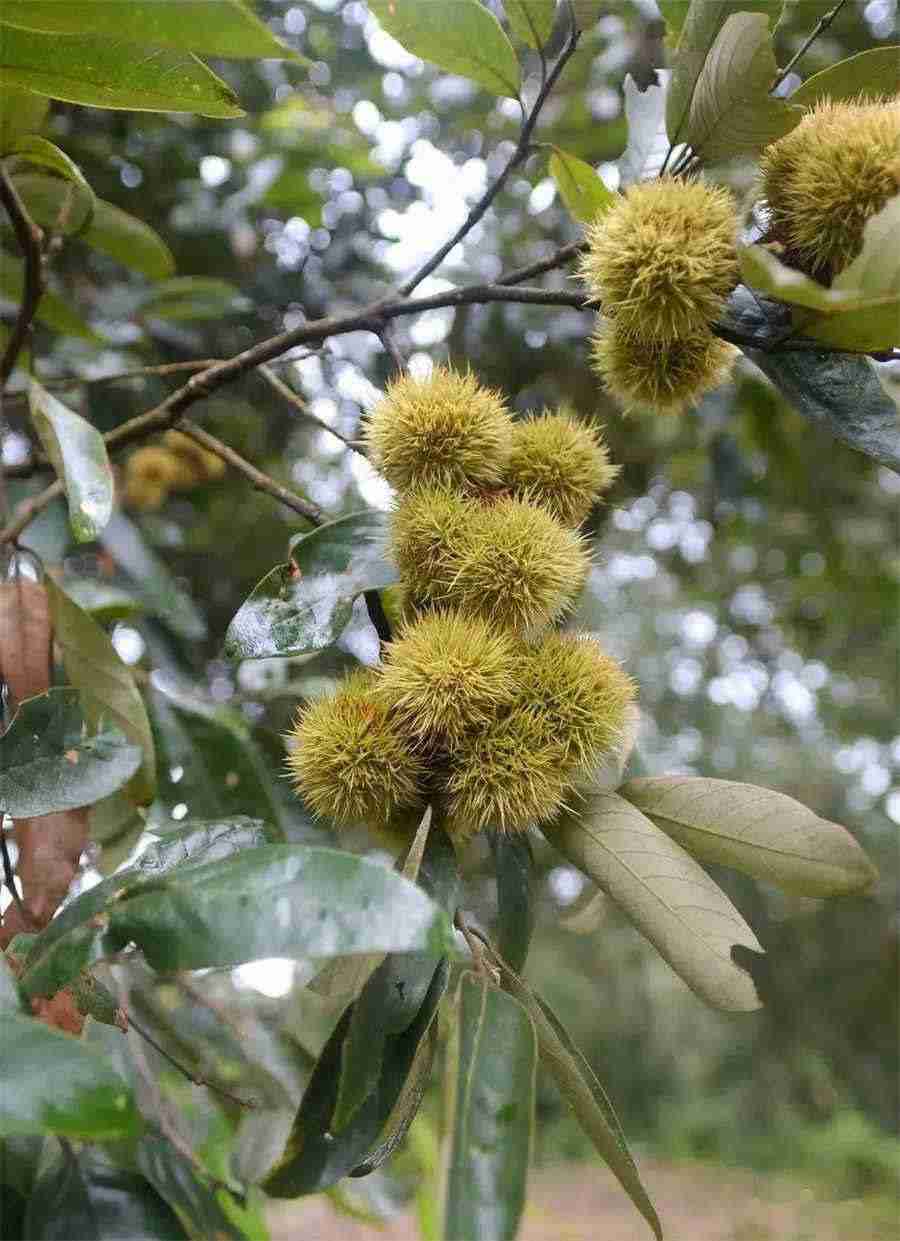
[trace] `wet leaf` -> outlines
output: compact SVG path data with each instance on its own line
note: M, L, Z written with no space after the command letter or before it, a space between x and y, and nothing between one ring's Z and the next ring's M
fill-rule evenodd
M612 898L694 992L713 1006L730 1011L752 1011L761 1005L750 975L734 963L733 950L737 945L761 953L757 939L727 897L697 863L627 800L612 793L595 793L588 797L578 811L562 815L559 820L542 828L549 841Z
M53 468L64 483L69 509L70 526L77 542L93 541L110 519L114 501L114 486L112 472L102 435L92 425L79 415L70 410L33 379L29 387L29 405L33 424Z
M82 697L77 690L64 688L51 690L26 700L20 706L8 730L0 739L0 806L15 819L37 817L90 805L116 791L132 777L141 764L141 749L129 743L119 729L107 723L101 732L89 736L85 728L85 712Z

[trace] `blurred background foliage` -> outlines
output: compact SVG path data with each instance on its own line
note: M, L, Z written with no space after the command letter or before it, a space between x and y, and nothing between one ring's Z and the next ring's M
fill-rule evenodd
M546 848L539 858L541 919L528 970L598 1069L630 1133L664 1151L767 1166L812 1166L852 1193L893 1184L898 1168L898 849L900 810L898 477L819 432L790 410L747 362L739 364L734 381L686 417L620 416L586 364L591 317L576 311L494 304L398 320L395 340L416 369L448 357L504 390L519 413L565 402L602 423L623 476L596 520L596 564L577 621L597 630L640 682L643 725L634 771L702 774L766 784L849 826L882 869L875 894L821 904L791 899L729 873L717 874L767 947L764 1011L739 1018L706 1010L611 907L591 907L595 928L578 935L559 922L586 898L581 877ZM423 65L384 34L361 2L259 4L271 28L313 60L312 68L276 61L213 64L236 90L248 115L234 122L55 106L47 133L79 162L97 194L152 224L172 247L179 276L217 278L197 318L197 287L183 301L155 307L140 279L74 240L53 261L53 284L96 331L100 342L37 332L42 380L76 373L93 381L67 394L104 431L161 399L177 377L103 384L102 376L149 364L228 355L281 328L369 301L425 257L461 220L517 134L518 107ZM204 813L202 756L185 721L227 717L233 738L252 730L266 753L268 796L284 801L278 741L301 695L326 686L341 660L227 665L220 656L225 627L248 591L283 555L300 520L234 476L171 496L159 511L133 514L145 542L196 606L176 633L147 612L118 622L118 651L190 689L193 715L169 700L155 715L170 771L153 814L158 823ZM201 424L334 515L390 499L367 465L300 409L352 438L390 368L375 337L355 333L274 365L296 404L253 375L198 408ZM555 142L611 175L625 141L621 83L628 72L643 86L663 59L663 27L652 0L580 5L586 29L581 45L544 115L539 142ZM419 291L426 293L539 258L578 234L547 176L547 151L538 149L465 243ZM854 0L806 58L806 73L895 34L892 0ZM104 552L72 552L61 505L33 525L24 541L68 575L142 593L147 567L112 583ZM587 1154L586 1143L547 1084L539 1094L541 1159ZM783 64L829 3L794 4L779 36ZM22 451L23 406L10 401L4 458L14 465ZM494 899L477 846L467 861L486 918ZM723 171L739 194L752 192L753 169L736 165ZM364 653L372 638L362 622L345 646ZM12 482L12 501L37 484Z

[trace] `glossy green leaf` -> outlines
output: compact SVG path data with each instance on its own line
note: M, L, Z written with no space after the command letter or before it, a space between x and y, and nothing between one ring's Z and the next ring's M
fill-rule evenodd
M624 798L612 793L593 793L577 810L542 828L546 836L570 862L586 874L613 899L695 993L715 1007L731 1011L751 1011L761 1006L751 976L734 962L733 950L737 946L761 953L757 939L724 893L688 854Z
M475 0L454 0L453 4L423 3L418 0L370 0L369 6L383 28L412 54L433 63L444 71L469 78L494 95L518 97L520 84L520 68L513 48L495 16Z
M687 144L706 163L754 154L792 129L802 118L802 111L768 93L778 71L766 13L739 12L729 16L718 33L696 82L686 120L679 133L679 140Z
M448 1151L443 1192L443 1241L466 1241L470 1238L491 1238L495 1241L514 1241L524 1205L534 1119L537 1044L534 1026L523 1005L482 977L468 972L462 974L451 1046L447 1053L448 1073L446 1086Z
M683 19L676 52L672 59L672 76L667 99L666 111L668 136L672 143L683 142L697 83L710 52L724 24L734 14L760 13L765 14L771 26L780 14L784 0L692 0Z
M71 1149L59 1152L40 1174L29 1202L26 1223L28 1241L110 1241L128 1238L143 1241L185 1241L189 1234L183 1230L171 1208L148 1182L136 1172L111 1165L89 1148L74 1153Z
M37 320L61 334L74 336L95 344L100 343L102 339L64 299L51 289L47 289L41 298L36 314ZM23 264L21 260L0 251L0 296L18 305L21 301L24 288Z
M557 8L557 0L504 0L503 7L509 25L514 34L531 48L540 49L546 44L554 28Z
M194 641L203 639L207 632L205 619L189 597L175 581L165 564L150 550L137 526L120 511L116 511L104 531L100 540L116 562L129 576L134 591L145 605L148 612L157 617L174 633L185 640Z
M231 88L192 54L148 47L108 33L103 36L46 34L0 24L0 70L6 85L67 102L94 107L145 111L188 112L215 118L231 118L244 115Z
M342 1046L340 1079L332 1125L333 1132L340 1133L376 1086L382 1072L383 1059L388 1039L409 1027L420 1009L434 973L434 961L428 954L403 953L388 955L367 981L354 1005L352 1018ZM430 830L418 873L418 885L453 919L460 879L457 858L450 838L435 823Z
M382 1072L376 1088L343 1131L337 1135L331 1134L329 1127L336 1103L342 1043L351 1019L352 1007L344 1014L324 1048L305 1092L283 1157L262 1185L266 1193L275 1198L290 1198L328 1188L360 1165L377 1144L414 1068L419 1045L428 1032L445 989L449 972L447 960L438 963L420 1011L407 1029L389 1039L385 1049Z
M20 137L35 133L42 128L50 106L47 99L25 90L17 90L0 81L0 155L5 155Z
M556 184L563 201L573 217L583 223L590 223L612 206L617 199L617 195L608 189L596 171L586 162L555 147L549 161L549 171Z
M80 224L78 216L69 216L69 230L78 235L78 240L129 268L139 272L154 280L164 279L174 271L174 259L168 247L155 231L143 222L115 205L99 199L93 199L90 216L84 213ZM36 174L27 174L16 177L16 184L25 205L33 219L43 227L51 228L58 216L66 195L66 185L57 178Z
M154 795L156 779L155 747L146 708L131 671L117 653L109 637L99 624L76 604L51 578L46 583L55 639L61 649L67 677L70 683L81 690L84 709L93 722L107 715L132 743L140 747L143 757L139 775L129 784L129 792L137 803L148 803Z
M218 278L185 276L172 278L156 284L141 301L138 309L141 316L184 322L218 318L222 316L240 313L248 307L246 301L235 286Z
M100 927L92 925L81 925L68 934L56 939L46 952L41 953L33 961L29 957L29 962L19 981L21 992L26 999L37 997L49 997L68 985L91 963L95 943L100 935Z
M183 869L116 904L110 912L109 941L119 946L134 940L154 969L168 971L233 965L274 956L313 958L374 951L442 953L452 941L447 916L416 886L373 862L331 849L298 845L266 845L218 862Z
M497 883L498 925L497 940L500 954L516 972L521 972L526 960L535 923L532 850L527 836L492 833L490 838Z
M630 74L626 75L623 86L628 136L627 145L619 161L620 185L624 188L657 175L665 161L669 146L666 128L666 101L671 75L667 70L656 70L658 84L651 84L641 92Z
M369 510L342 518L292 539L289 564L276 567L257 586L230 623L225 640L225 655L232 660L300 655L330 647L350 621L354 599L369 589L380 589L398 581L398 574L385 558L385 515Z
M699 861L726 865L792 892L811 897L831 897L864 890L877 878L877 873L847 829L822 819L794 799L771 790L738 782L681 776L633 779L618 791Z
M65 486L71 529L77 542L92 542L110 519L114 501L114 487L112 471L102 435L82 417L70 410L33 379L28 394L32 421L47 456Z
M77 1138L109 1140L128 1136L136 1131L140 1122L129 1090L107 1061L84 1046L77 1040L29 1017L3 1011L0 1015L0 1045L3 1049L4 1088L0 1094L0 1134L53 1133Z
M32 209L23 190L22 182L28 178L16 178L16 186L32 218L44 227L66 234L80 232L91 223L95 207L95 195L79 167L64 151L44 138L33 134L21 137L12 144L8 155L19 160L51 170L57 177L41 178L52 183L63 177L63 184L56 186L57 200L56 210L46 219L40 220Z
M893 45L869 49L844 59L813 75L800 85L790 96L791 102L808 108L825 99L832 101L849 101L863 95L869 98L894 95L900 92L900 47Z
M300 58L286 45L276 38L254 14L248 0L85 0L4 0L3 21L10 25L37 32L90 35L106 39L112 34L135 42L222 58Z
M785 351L773 353L752 349L744 349L748 356L801 415L839 439L883 465L900 472L900 426L895 405L880 383L874 364L870 359L853 354L830 351Z
M386 1164L406 1137L418 1113L430 1081L439 1039L438 1022L433 1022L419 1043L411 1068L396 1102L387 1119L377 1144L360 1164L348 1174L354 1177L368 1176Z
M102 732L90 736L85 726L84 702L78 690L62 687L22 701L7 731L0 739L0 806L14 818L35 817L90 805L120 788L134 775L141 762L141 749L128 743L119 729L105 722Z
M95 578L66 578L64 584L66 593L79 607L102 625L110 624L115 621L134 617L144 611L143 604L135 595L111 583Z

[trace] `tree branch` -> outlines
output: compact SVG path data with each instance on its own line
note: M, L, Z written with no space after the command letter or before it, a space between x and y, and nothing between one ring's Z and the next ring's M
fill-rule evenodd
M24 274L23 293L16 320L0 362L0 392L11 374L29 335L35 314L46 286L46 278L42 245L44 237L43 231L32 221L2 161L0 161L0 199L8 217L24 259Z
M848 0L838 0L837 4L822 16L810 34L784 68L780 72L770 88L770 94L774 94L817 39L830 27L845 5Z

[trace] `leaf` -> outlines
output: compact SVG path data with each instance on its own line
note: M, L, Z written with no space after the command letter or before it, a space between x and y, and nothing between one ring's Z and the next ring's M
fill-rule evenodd
M56 641L61 650L68 681L81 691L86 713L93 722L108 715L132 743L140 747L143 755L140 773L130 782L129 791L135 801L144 805L152 800L156 784L155 748L146 707L130 670L117 653L109 637L97 622L79 607L51 578L46 582Z
M22 1009L21 1001L16 980L8 964L5 953L0 953L0 1015L10 1012L17 1013Z
M383 1071L376 1089L357 1112L350 1124L339 1135L332 1135L328 1128L336 1100L342 1042L351 1018L352 1008L347 1010L324 1048L305 1092L283 1157L262 1185L269 1197L290 1198L327 1188L359 1166L378 1141L413 1071L418 1048L429 1029L446 986L449 970L447 960L438 963L420 1011L409 1028L388 1040L383 1061Z
M453 942L447 917L418 887L373 862L335 850L303 845L264 845L227 859L181 870L117 903L109 912L109 942L120 947L133 940L154 969L168 971L233 965L274 956L314 958L366 952L427 952L438 956Z
M46 228L61 231L66 234L80 232L91 223L95 206L95 195L77 164L63 151L53 143L37 135L27 135L16 140L12 145L8 155L47 168L57 174L57 178L40 178L57 185L59 176L64 179L57 192L58 201L56 209L52 216L43 221L36 221ZM16 178L16 185L33 220L37 217L22 192L21 178ZM78 192L73 196L72 189L73 185Z
M115 1238L138 1238L142 1241L184 1241L187 1237L169 1206L143 1177L132 1171L111 1165L91 1150L71 1151L57 1152L52 1163L44 1167L37 1180L29 1202L25 1225L30 1241L68 1241L76 1236L79 1241L110 1241Z
M669 39L672 43L676 43L685 22L690 5L690 0L658 0L657 6L666 24Z
M444 71L470 78L492 94L514 98L518 96L520 85L520 69L514 50L496 17L475 0L454 0L454 4L422 3L418 0L370 0L369 7L376 16L382 28L412 54L435 64Z
M802 118L800 110L769 94L777 69L767 15L761 13L738 12L728 17L715 39L697 79L686 121L678 137L706 162L720 161L754 153L791 130Z
M900 255L896 241L900 230L900 194L892 199L865 224L862 251L832 282L832 292L846 302L826 317L819 316L803 324L803 334L839 349L866 351L888 350L900 342Z
M162 1134L150 1133L141 1138L136 1147L136 1163L142 1174L179 1218L187 1231L188 1236L198 1238L214 1238L218 1241L244 1241L247 1235L243 1229L236 1226L223 1206L239 1207L233 1196L227 1189L213 1186Z
M138 615L144 610L142 603L134 595L111 583L95 578L65 578L65 592L79 608L103 625Z
M443 1237L448 1241L490 1237L494 1241L514 1241L523 1210L534 1123L537 1046L534 1026L523 1005L481 977L466 971L460 981L457 1014L447 1058L448 1069L446 1087L448 1144L443 1191Z
M108 39L111 29L123 39L221 58L255 59L260 58L303 59L273 35L253 13L251 4L234 0L208 0L83 0L5 0L3 23L36 32L90 35Z
M626 75L624 83L625 112L627 123L628 139L626 147L619 161L620 184L623 188L658 175L665 161L669 146L666 128L666 102L671 76L670 71L656 69L658 82L641 91L630 74ZM673 150L673 162L683 147Z
M183 322L217 318L221 316L239 313L246 308L245 300L234 286L225 280L208 277L190 277L186 276L169 279L155 285L140 302L138 310L142 318L152 317Z
M129 268L140 272L154 281L170 276L175 266L174 259L168 247L155 231L142 221L112 204L96 198L93 203L91 216L78 229L70 222L71 231L78 233L78 240ZM66 195L66 186L56 178L35 174L27 174L16 177L16 186L30 215L42 227L51 228L58 216Z
M555 25L557 0L504 0L503 7L509 25L514 34L530 47L537 50L543 47L548 41Z
M837 309L845 298L819 283L804 273L783 263L773 251L762 245L739 246L739 254L742 278L747 285L783 302L816 310Z
M349 1175L353 1177L367 1176L385 1165L406 1137L420 1107L430 1080L439 1039L438 1022L432 1022L419 1044L409 1073L395 1104L386 1121L377 1146L368 1154L363 1162L351 1170Z
M14 553L19 559L10 560L0 581L0 681L5 683L8 696L7 708L12 709L21 700L41 692L51 683L51 655L52 633L47 592L43 584L26 576L27 568L25 561L28 554Z
M737 13L764 13L770 22L782 12L783 0L691 0L672 62L672 77L666 105L667 129L672 144L686 141L685 132L698 79L719 33L729 17Z
M229 659L249 659L300 655L327 648L337 639L350 620L354 600L366 591L386 587L396 582L399 576L384 556L385 516L381 512L365 511L336 520L291 540L289 564L277 566L259 583L231 621L226 634L224 652Z
M496 832L489 835L496 875L498 911L498 941L500 954L516 972L520 972L524 966L535 924L534 899L532 874L533 860L531 845L526 835L514 836Z
M116 511L104 531L100 540L116 562L130 577L134 591L144 603L148 612L157 617L173 632L187 641L197 641L205 638L207 631L205 620L190 598L175 581L164 563L148 548L139 529L120 511Z
M37 33L0 24L0 68L6 85L64 101L93 107L142 111L187 112L215 118L233 118L244 114L232 89L193 55L153 48L106 34L99 36Z
M617 904L693 991L713 1006L730 1011L752 1011L761 1005L750 975L736 965L732 954L736 945L761 953L757 939L723 892L690 856L630 803L613 793L596 793L587 798L583 807L542 828L549 841L572 863L594 880Z
M110 519L114 501L114 488L112 472L102 435L90 423L70 410L33 379L28 392L32 422L53 468L64 483L69 509L70 526L77 542L92 542Z
M60 1033L29 1017L3 1011L0 1015L0 1045L3 1049L4 1088L0 1095L0 1134L54 1133L71 1137L105 1141L129 1136L139 1128L140 1121L130 1092L108 1062L70 1036Z
M0 155L5 155L19 137L37 132L43 125L49 110L49 101L26 90L15 90L0 81Z
M106 725L101 733L91 736L85 733L83 701L79 692L69 688L51 690L22 702L7 731L0 739L0 806L14 818L33 818L89 805L114 792L133 776L141 761L141 749L129 744L117 728Z
M87 324L60 295L49 289L42 295L36 314L37 320L61 334L74 336L94 344L101 343L103 338ZM23 262L0 251L0 295L18 305L21 301L24 289Z
M826 99L834 102L854 100L861 95L871 98L896 95L900 89L900 48L895 45L866 50L844 59L813 75L798 87L790 97L791 103L809 108Z
M617 195L609 190L591 165L566 152L554 147L549 163L549 171L557 185L561 198L572 215L582 223L590 223L610 208L617 199Z
M823 427L833 436L885 466L900 472L900 426L895 405L882 387L874 364L870 359L852 354L829 351L785 351L774 353L744 348L745 353L799 413L813 423Z
M878 875L853 837L841 826L819 818L811 810L786 795L752 785L729 781L678 776L632 779L618 791L698 860L729 866L788 891L811 897L839 896L867 889Z
M101 932L99 926L83 925L76 928L68 934L57 938L46 952L31 953L26 968L19 981L21 993L28 1000L37 997L50 997L72 982L91 962L94 946Z

